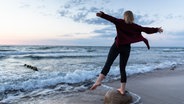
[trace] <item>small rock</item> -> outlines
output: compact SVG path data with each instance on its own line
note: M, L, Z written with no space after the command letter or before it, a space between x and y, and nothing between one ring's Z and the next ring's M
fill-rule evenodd
M104 103L105 104L130 104L132 101L132 97L128 92L128 90L125 95L120 94L117 90L110 90L108 91L107 92L105 96Z

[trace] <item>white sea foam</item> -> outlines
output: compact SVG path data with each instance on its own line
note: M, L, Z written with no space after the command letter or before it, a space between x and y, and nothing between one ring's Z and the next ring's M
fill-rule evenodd
M46 72L42 73L43 72L35 72L33 76L28 79L27 77L27 80L17 81L16 80L13 82L1 84L0 88L0 92L3 92L9 90L19 90L28 91L41 88L52 86L54 86L61 83L78 83L95 78L99 74L101 69L98 69L94 70L88 70L90 71L84 70L76 70L72 72L65 73L57 72L49 72L51 73ZM171 67L173 65L177 63L173 62L167 61L169 62L165 62L155 65L157 64L151 65L145 65L139 64L131 66L127 66L127 70L126 68L127 74L128 76L139 73L144 73L152 71L155 69L162 69L167 67ZM117 67L112 67L108 75L119 76L120 72L119 71L119 66L115 66ZM42 76L44 77L41 77Z
M99 72L95 70L90 71L82 70L76 70L73 72L66 73L64 76L57 76L61 73L57 72L59 73L47 73L46 75L46 72L44 77L40 77L38 76L43 76L43 73L39 72L35 73L37 75L35 75L31 78L25 81L20 81L8 83L4 83L4 84L0 86L0 92L3 92L7 90L23 90L27 91L36 89L41 88L52 86L54 86L61 83L78 83L83 82L87 80L89 80L95 77ZM34 77L35 76L37 77Z

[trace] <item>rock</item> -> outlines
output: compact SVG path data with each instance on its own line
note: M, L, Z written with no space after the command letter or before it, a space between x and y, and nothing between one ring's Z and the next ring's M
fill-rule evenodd
M104 103L105 104L130 104L132 101L132 97L128 92L127 90L125 95L120 94L117 90L110 90L108 91L107 92L105 96Z
M31 68L35 71L38 71L38 68L36 67Z
M24 64L24 66L31 69L35 71L38 71L38 68L37 67L26 64Z

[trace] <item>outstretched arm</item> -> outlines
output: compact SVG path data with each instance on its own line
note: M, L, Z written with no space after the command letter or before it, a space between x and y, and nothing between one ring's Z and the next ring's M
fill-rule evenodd
M143 27L141 27L141 31L147 33L147 34L158 33L156 32L162 33L163 31L163 29L161 27L157 28Z
M117 19L117 18L114 17L104 13L105 12L99 11L101 12L96 13L96 16L100 17L109 21L113 23L116 23Z

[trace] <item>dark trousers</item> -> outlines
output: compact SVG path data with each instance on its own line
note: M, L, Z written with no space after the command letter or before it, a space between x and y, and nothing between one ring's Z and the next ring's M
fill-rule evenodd
M111 46L109 53L105 64L101 72L101 74L105 75L105 76L107 75L109 71L111 66L118 55L120 54L120 60L119 64L121 77L121 81L122 83L126 83L127 80L125 68L126 68L127 63L130 53L131 48L130 44L126 45L121 45L117 47L115 43Z

